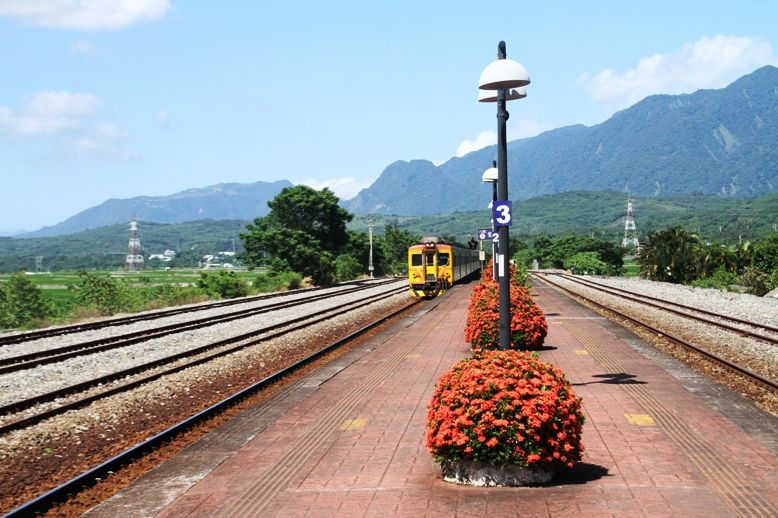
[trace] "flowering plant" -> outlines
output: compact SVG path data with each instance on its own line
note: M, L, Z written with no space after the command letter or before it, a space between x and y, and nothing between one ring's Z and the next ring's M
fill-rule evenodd
M499 285L490 279L473 288L469 305L465 329L465 340L469 342L474 350L485 349L496 349L499 343ZM523 286L510 282L511 332L511 345L516 349L539 349L542 345L547 334L547 324L542 310L536 305L528 292Z
M539 360L535 354L509 351L485 351L457 363L439 379L428 407L426 443L438 463L443 467L447 462L472 461L494 465L514 464L524 468L543 468L572 467L581 457L583 446L580 439L584 417L581 411L581 402L560 370Z

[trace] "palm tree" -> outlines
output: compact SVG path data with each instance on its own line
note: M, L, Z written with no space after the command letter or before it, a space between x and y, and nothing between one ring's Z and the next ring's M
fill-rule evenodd
M683 283L693 280L698 277L701 244L697 235L686 231L679 226L653 233L641 252L640 261L640 272L643 277L653 280L676 283Z

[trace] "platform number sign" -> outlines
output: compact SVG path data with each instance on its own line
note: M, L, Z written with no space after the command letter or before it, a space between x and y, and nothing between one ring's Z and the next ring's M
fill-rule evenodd
M496 201L493 206L493 219L496 226L501 227L507 227L512 225L512 201L502 201Z
M483 241L491 241L497 243L499 239L499 234L491 229L478 229L477 236L478 234L478 240Z

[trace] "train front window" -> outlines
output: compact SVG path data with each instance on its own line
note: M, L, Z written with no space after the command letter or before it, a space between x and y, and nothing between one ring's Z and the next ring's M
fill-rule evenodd
M438 257L439 257L439 266L448 266L449 264L449 254L447 253L440 253Z
M420 254L411 254L411 266L422 266L422 255Z
M435 264L435 254L433 253L426 253L426 262L427 266L434 266Z

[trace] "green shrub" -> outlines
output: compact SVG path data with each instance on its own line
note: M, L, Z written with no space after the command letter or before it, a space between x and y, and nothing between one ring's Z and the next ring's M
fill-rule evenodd
M22 273L11 275L7 282L0 284L0 328L32 327L37 323L43 321L53 314L53 306L43 298L41 290Z
M711 276L698 279L691 282L692 286L703 288L714 288L722 290L730 290L730 286L738 283L738 277L735 273L727 271L723 268L718 268Z
M68 286L76 292L76 304L84 308L95 308L101 315L108 316L119 312L138 311L143 308L145 301L140 291L131 289L125 281L112 278L105 274L96 274L83 271L78 273L80 284Z
M258 274L253 283L253 288L255 292L262 292L260 293L297 289L302 285L302 276L298 273L289 271L281 272L270 271L267 273Z
M771 277L765 273L755 268L745 268L745 272L740 276L740 284L746 287L749 293L758 296L763 296L776 287Z
M579 252L564 261L564 267L571 270L575 273L579 274L600 275L609 275L613 272L610 265L601 260L597 252Z
M216 298L234 298L249 295L249 284L232 271L220 270L217 272L200 272L200 278L197 282L197 286L206 293L209 297Z
M342 254L336 258L335 264L336 274L336 279L340 282L355 279L364 273L363 267L352 255Z

